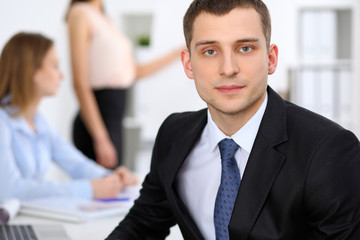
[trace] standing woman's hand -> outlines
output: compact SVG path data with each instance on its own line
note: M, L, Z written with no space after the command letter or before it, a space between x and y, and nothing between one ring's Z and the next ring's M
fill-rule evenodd
M116 150L114 146L110 140L104 140L100 141L94 141L94 148L95 152L96 160L99 164L107 168L113 168L117 166L118 162L117 154Z

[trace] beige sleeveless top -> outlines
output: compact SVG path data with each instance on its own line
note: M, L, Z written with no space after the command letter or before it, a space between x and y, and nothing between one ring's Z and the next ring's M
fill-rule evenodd
M115 88L125 88L131 85L135 78L136 72L135 63L133 57L132 46L128 38L121 34L105 15L98 12L88 4L84 3L76 3L71 8L69 14L75 9L79 8L86 13L89 19L91 30L91 39L89 48L88 63L88 80L92 89Z

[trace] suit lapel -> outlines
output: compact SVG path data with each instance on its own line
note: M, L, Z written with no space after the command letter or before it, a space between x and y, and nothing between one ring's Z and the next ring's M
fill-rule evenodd
M184 129L180 129L177 133L177 140L172 142L170 150L166 160L162 162L164 164L162 168L165 169L164 173L167 180L168 186L172 187L175 182L177 174L185 160L188 155L199 138L207 122L207 118L206 109L204 109L194 114L193 121L188 121L190 126L185 126Z
M285 103L269 86L268 91L268 104L265 112L256 138L251 152L248 161L241 184L229 226L230 238L235 239L243 240L247 239L259 215L274 182L285 160L285 156L275 150L275 146L287 140L286 129L286 124Z
M165 180L164 182L166 190L170 202L174 203L175 213L178 217L178 223L182 231L184 239L203 239L203 237L189 213L187 208L179 196L176 190L176 178L179 171L186 158L199 138L207 122L206 108L194 114L192 121L188 121L189 125L184 127L181 131L177 133L177 140L172 143L170 151L163 163L161 167L163 173L161 173Z

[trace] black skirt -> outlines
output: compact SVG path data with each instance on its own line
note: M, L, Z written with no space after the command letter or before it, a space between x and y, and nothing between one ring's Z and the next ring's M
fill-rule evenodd
M122 160L123 150L122 152L123 138L122 134L123 128L122 123L124 115L126 102L126 89L102 89L100 90L95 90L94 93L101 115L106 127L111 140L115 147L117 152L118 160L118 165L122 165ZM74 145L82 152L88 157L95 160L95 155L92 138L87 130L81 117L79 112L75 118L73 125L73 129L72 134Z

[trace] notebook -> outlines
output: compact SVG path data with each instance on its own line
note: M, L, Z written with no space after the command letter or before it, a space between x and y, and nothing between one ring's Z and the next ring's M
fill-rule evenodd
M70 240L70 239L62 225L27 225L18 224L14 225L0 225L0 239L3 240Z

